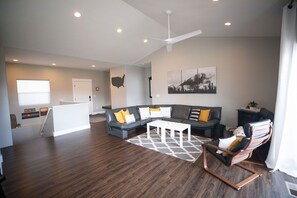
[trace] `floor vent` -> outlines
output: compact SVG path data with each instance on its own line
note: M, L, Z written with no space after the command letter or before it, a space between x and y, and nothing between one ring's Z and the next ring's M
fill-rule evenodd
M285 181L287 182L285 182L289 193L292 197L297 197L297 184L292 183Z

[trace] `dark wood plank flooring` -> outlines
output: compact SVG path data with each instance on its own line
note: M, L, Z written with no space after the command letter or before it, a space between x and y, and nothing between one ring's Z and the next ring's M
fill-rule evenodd
M239 191L233 189L207 173L202 168L202 155L194 164L128 143L118 138L106 134L106 122L92 124L91 130L79 132L54 138L42 138L8 148L2 149L4 160L3 166L6 179L2 186L7 197L132 197L256 197L289 197L284 181L296 183L296 179L280 172L271 173L263 166L245 164L262 173L262 176ZM209 166L228 178L239 180L248 175L237 167L228 168L223 166L220 162L209 156Z

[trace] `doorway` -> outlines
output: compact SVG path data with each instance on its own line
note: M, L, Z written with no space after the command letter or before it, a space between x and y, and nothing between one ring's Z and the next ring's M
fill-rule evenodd
M72 79L73 89L73 101L76 102L87 102L89 105L89 114L92 114L93 112L93 105L92 84L92 80L90 79Z

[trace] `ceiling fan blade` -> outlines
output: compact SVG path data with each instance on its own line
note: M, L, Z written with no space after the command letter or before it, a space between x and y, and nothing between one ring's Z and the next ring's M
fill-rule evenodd
M146 37L147 39L159 41L164 42L164 39L152 37Z
M168 44L173 44L186 39L196 36L202 33L202 31L201 30L197 30L195 31L181 35L173 38L167 39L164 41Z
M167 52L171 52L172 50L172 44L167 44L166 46Z

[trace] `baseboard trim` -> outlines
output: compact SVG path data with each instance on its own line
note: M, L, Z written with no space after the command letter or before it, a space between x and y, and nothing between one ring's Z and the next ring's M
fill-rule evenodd
M56 137L58 136L67 134L83 130L88 129L90 129L90 124L82 126L69 129L65 130L55 131L53 132L53 136Z

